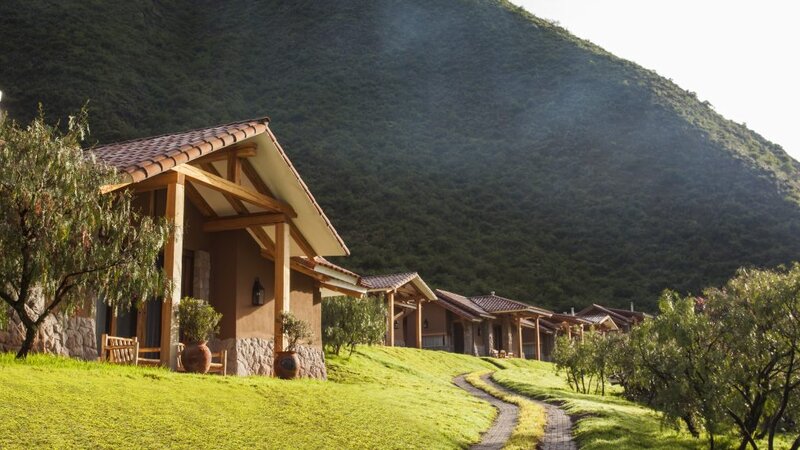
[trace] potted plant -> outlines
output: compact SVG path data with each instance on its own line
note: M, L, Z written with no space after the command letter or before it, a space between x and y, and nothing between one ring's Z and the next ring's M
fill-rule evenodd
M181 361L184 368L187 372L200 373L205 373L209 370L212 356L207 344L208 339L216 335L219 331L219 324L222 317L207 301L190 297L186 297L181 300L178 311L178 316L183 336L186 342L185 347L181 354Z
M281 319L283 331L287 338L285 351L280 351L276 352L274 367L276 375L282 379L290 379L297 378L299 371L299 359L296 352L297 347L301 340L307 339L312 336L311 329L309 323L297 318L290 312L281 312Z

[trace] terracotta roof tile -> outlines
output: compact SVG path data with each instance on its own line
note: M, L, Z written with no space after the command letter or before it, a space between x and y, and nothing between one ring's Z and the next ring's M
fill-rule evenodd
M492 316L488 312L478 305L473 302L468 298L457 294L439 289L435 290L438 300L448 303L473 316L491 318Z
M259 118L239 122L139 139L100 146L90 150L96 155L98 160L129 174L135 183L163 172L179 164L184 163L215 150L230 145L266 131L269 118Z
M553 312L514 300L509 299L492 294L489 295L470 297L470 300L478 305L490 313L494 313L514 311L527 311L538 314L545 315L551 315Z
M363 276L360 281L359 284L369 289L395 289L407 283L418 276L417 272L405 272L403 273L391 274L383 275Z

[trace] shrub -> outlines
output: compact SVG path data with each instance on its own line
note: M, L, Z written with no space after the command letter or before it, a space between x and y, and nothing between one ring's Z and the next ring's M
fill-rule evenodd
M181 300L178 312L178 317L182 333L184 337L188 342L193 343L205 342L219 332L219 324L223 315L214 310L214 309L207 301L190 297L186 297Z
M287 351L296 351L298 343L302 340L309 339L312 335L310 324L303 320L299 319L292 313L288 311L283 311L281 315L283 330L287 337Z
M323 303L322 311L323 329L323 343L329 350L338 355L342 348L347 348L351 355L358 344L377 344L383 341L386 330L386 308L382 297L367 297L360 299L342 296L326 299Z

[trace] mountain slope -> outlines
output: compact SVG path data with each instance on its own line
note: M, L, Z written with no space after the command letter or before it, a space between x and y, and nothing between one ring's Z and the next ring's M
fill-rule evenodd
M29 119L40 100L50 115L62 116L91 98L93 138L105 142L269 114L276 134L354 254L339 262L362 273L417 269L431 285L471 295L490 291L560 309L596 301L624 307L631 301L651 310L658 293L667 287L696 292L703 286L721 282L741 265L773 266L799 258L800 242L798 164L779 148L742 126L728 121L671 82L608 53L506 3L494 1L335 1L323 2L168 2L146 1L96 5L75 1L57 3L11 1L0 3L0 87L5 93L3 105L15 118Z

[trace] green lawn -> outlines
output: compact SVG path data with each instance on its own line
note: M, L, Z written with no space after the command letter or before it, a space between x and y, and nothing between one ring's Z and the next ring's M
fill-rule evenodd
M155 448L159 447L192 448L460 448L477 441L481 432L489 427L495 414L491 406L477 401L450 383L451 378L458 374L492 367L488 362L472 357L440 352L375 347L362 349L350 358L329 358L329 382L306 380L284 381L263 377L226 377L179 374L162 370L109 365L36 355L21 363L8 354L0 356L0 448Z
M705 446L706 442L693 439L688 433L674 431L662 427L659 417L653 410L625 400L614 394L604 396L579 394L569 389L563 377L555 373L552 364L543 362L511 360L493 360L506 369L495 372L493 380L513 390L533 397L563 402L563 406L570 415L581 417L576 428L576 438L581 449L591 450L658 449L692 449Z
M515 391L532 397L560 402L570 415L580 418L575 431L579 447L584 450L605 450L656 449L663 450L708 448L707 438L694 439L688 432L675 430L663 426L658 413L647 407L622 399L617 388L611 388L612 393L606 396L581 394L570 390L562 376L555 373L553 365L549 363L511 359L501 360L494 359L490 361L505 369L496 371L492 378L497 382ZM738 441L734 436L717 439L718 448L734 448ZM788 448L790 442L787 436L779 436L776 448Z

